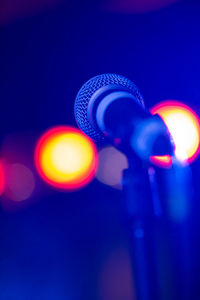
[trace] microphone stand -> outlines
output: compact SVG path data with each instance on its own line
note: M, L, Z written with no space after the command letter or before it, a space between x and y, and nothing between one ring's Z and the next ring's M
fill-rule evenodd
M153 257L148 257L155 252L151 250L149 242L152 238L152 234L154 230L153 209L151 198L151 194L150 185L149 185L147 168L143 168L143 162L137 157L129 159L129 169L124 171L122 184L126 202L127 212L131 238L131 252L133 267L133 277L134 277L137 300L151 300L156 298L151 295L155 293L155 288L152 292L152 282L156 276L150 274L152 267Z
M168 300L177 299L177 296L181 294L181 299L190 299L188 293L180 292L176 290L181 288L176 286L176 275L182 273L186 274L191 265L187 258L191 255L191 251L181 257L181 251L187 248L191 238L182 239L182 243L178 248L174 247L173 232L173 227L181 229L177 234L180 241L182 237L179 232L185 233L188 230L184 228L186 222L180 223L176 227L176 222L169 220L169 218L164 216L163 205L158 190L158 185L154 168L135 156L128 159L129 163L129 168L124 171L122 183L124 195L126 201L127 215L130 231L130 247L133 269L133 275L135 286L137 300ZM179 181L179 186L176 185L176 180L172 182L176 178L172 176L171 187L169 194L174 190L183 188L182 185L183 181ZM187 279L182 274L183 288L189 292ZM176 271L174 266L176 262L178 256L181 263L179 264L181 271ZM190 265L188 268L188 262Z

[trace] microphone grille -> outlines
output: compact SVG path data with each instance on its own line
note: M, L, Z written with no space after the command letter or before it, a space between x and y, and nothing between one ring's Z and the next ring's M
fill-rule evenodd
M97 142L103 142L105 138L103 133L99 130L91 125L88 119L88 105L91 98L96 91L101 88L111 84L114 84L130 90L131 93L133 94L140 104L144 106L143 99L138 89L134 83L128 79L123 76L115 74L102 74L92 78L83 85L79 91L76 98L75 103L74 109L76 122L81 130L88 136Z

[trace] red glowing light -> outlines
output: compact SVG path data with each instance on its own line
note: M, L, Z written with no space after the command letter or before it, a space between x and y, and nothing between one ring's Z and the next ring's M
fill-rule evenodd
M147 11L151 11L160 9L175 2L180 1L178 0L104 0L103 2L103 6L104 8L109 10L118 12L123 13L121 12L132 13L142 13Z
M69 190L74 190L82 187L88 184L94 177L97 166L97 152L95 147L91 140L77 129L66 126L59 126L47 131L40 139L36 147L35 154L35 159L36 167L43 180L54 187Z
M28 0L30 1L22 0L17 0L19 1L11 0L8 0L4 1L0 1L0 24L6 24L14 20L18 19L23 18L26 16L32 16L37 13L44 11L48 11L50 9L54 8L60 4L64 0Z
M161 167L165 167L167 168L171 166L172 164L172 157L168 155L164 156L152 156L150 159L151 162L156 165Z
M185 105L177 101L164 101L155 106L151 109L151 113L160 115L166 124L173 138L175 145L175 154L178 159L184 162L185 161L190 162L194 161L199 153L200 149L200 124L199 119L192 109ZM164 167L168 167L172 164L172 160L170 156L164 156L162 157L152 157L151 160L154 163Z
M16 202L20 202L29 199L32 195L33 192L35 188L35 181L34 176L32 172L29 168L24 165L20 163L16 163L12 164L6 164L5 167L5 174L6 179L5 190L5 196L9 199Z
M0 195L2 195L4 191L5 185L5 177L4 172L3 165L0 161Z

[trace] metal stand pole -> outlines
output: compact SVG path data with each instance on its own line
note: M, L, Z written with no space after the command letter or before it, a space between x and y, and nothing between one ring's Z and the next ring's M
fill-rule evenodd
M154 232L153 207L151 199L151 192L148 177L148 170L142 166L142 162L138 159L129 162L129 169L124 171L123 182L123 188L126 200L127 208L127 213L131 230L131 251L133 263L133 268L137 300L155 300L155 289L151 287L155 286L154 278L156 278L152 268L154 259L151 255L155 251L150 247L154 244L151 241L153 237L152 233Z

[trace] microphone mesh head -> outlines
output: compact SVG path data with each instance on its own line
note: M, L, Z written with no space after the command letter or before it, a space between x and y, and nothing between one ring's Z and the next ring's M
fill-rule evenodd
M138 89L134 83L128 79L120 75L114 74L102 74L92 78L83 85L77 95L74 108L75 116L76 121L80 129L88 136L92 139L97 142L103 142L105 138L103 133L98 129L93 127L88 118L88 105L91 98L95 92L99 89L108 85L113 84L120 86L129 90L138 101L141 105L145 106L144 105L143 99Z

